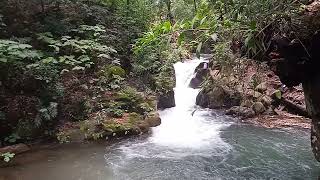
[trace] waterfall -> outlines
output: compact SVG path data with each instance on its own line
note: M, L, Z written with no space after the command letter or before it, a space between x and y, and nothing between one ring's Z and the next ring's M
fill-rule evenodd
M176 107L160 111L160 115L163 123L158 127L154 128L151 140L155 144L162 146L177 148L183 148L200 149L206 146L211 146L213 142L223 146L225 144L219 136L219 131L225 124L218 123L208 120L211 118L203 118L210 114L210 111L202 109L196 106L196 98L199 92L199 89L195 89L189 88L189 84L194 75L196 67L205 60L201 59L196 59L184 62L185 63L179 62L174 65L176 76L175 99L176 103Z

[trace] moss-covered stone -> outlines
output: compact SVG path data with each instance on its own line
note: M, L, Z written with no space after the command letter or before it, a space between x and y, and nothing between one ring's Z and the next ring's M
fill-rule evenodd
M118 120L113 119L102 123L103 127L104 130L108 132L114 133L122 131L129 130L130 128L131 127L127 124L123 124L116 121Z
M124 69L122 67L114 65L107 65L103 67L102 67L100 71L98 73L99 78L101 76L105 77L109 79L113 77L114 75L122 77L125 77L126 73Z
M151 112L153 113L149 113L146 117L145 120L149 125L151 127L155 127L160 125L161 124L161 120L160 116L158 112Z

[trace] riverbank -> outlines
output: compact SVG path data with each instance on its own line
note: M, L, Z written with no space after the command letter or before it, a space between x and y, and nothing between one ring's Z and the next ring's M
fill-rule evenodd
M306 129L311 129L311 119L309 119L306 110L303 91L301 86L298 87L288 88L281 83L279 78L265 63L261 63L248 59L239 58L234 60L237 65L241 64L241 66L230 66L228 70L217 62L215 62L213 57L209 64L209 69L205 71L209 78L204 81L202 80L204 86L197 98L197 103L199 106L213 109L221 109L225 110L226 114L237 118L242 122L249 123L267 128L279 128L294 127ZM197 73L202 75L204 71L200 68ZM195 76L195 78L202 79L196 76Z

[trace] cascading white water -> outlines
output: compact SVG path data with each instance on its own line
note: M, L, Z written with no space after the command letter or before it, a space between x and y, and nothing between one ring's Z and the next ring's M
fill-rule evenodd
M226 145L219 136L219 129L220 129L227 124L216 123L215 121L207 121L209 120L202 117L209 113L207 110L197 109L195 104L199 89L195 89L189 88L190 81L193 77L196 68L204 59L194 59L183 63L179 62L174 65L176 76L175 99L176 107L160 111L162 122L160 126L153 129L153 134L150 139L154 144L174 148L180 147L181 148L186 148L199 149L210 145L214 142L220 145Z
M147 158L153 157L164 158L180 158L198 154L203 156L220 155L227 153L232 147L220 138L220 131L223 127L227 127L231 124L224 121L225 116L213 115L211 110L207 109L202 109L196 106L196 97L199 93L199 89L193 89L188 87L191 80L194 76L195 70L198 65L205 60L201 59L194 59L183 63L179 62L174 65L176 76L175 99L176 107L171 108L159 111L162 121L161 125L152 129L152 134L147 140L142 142L119 147L123 153L128 158L142 157Z

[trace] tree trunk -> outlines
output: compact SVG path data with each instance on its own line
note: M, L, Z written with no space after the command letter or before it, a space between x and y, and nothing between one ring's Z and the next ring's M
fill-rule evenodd
M317 75L317 76L303 83L303 87L304 91L306 104L308 113L309 113L312 118L311 135L311 142L312 150L316 159L320 162L320 93L319 95L320 89L320 75Z

